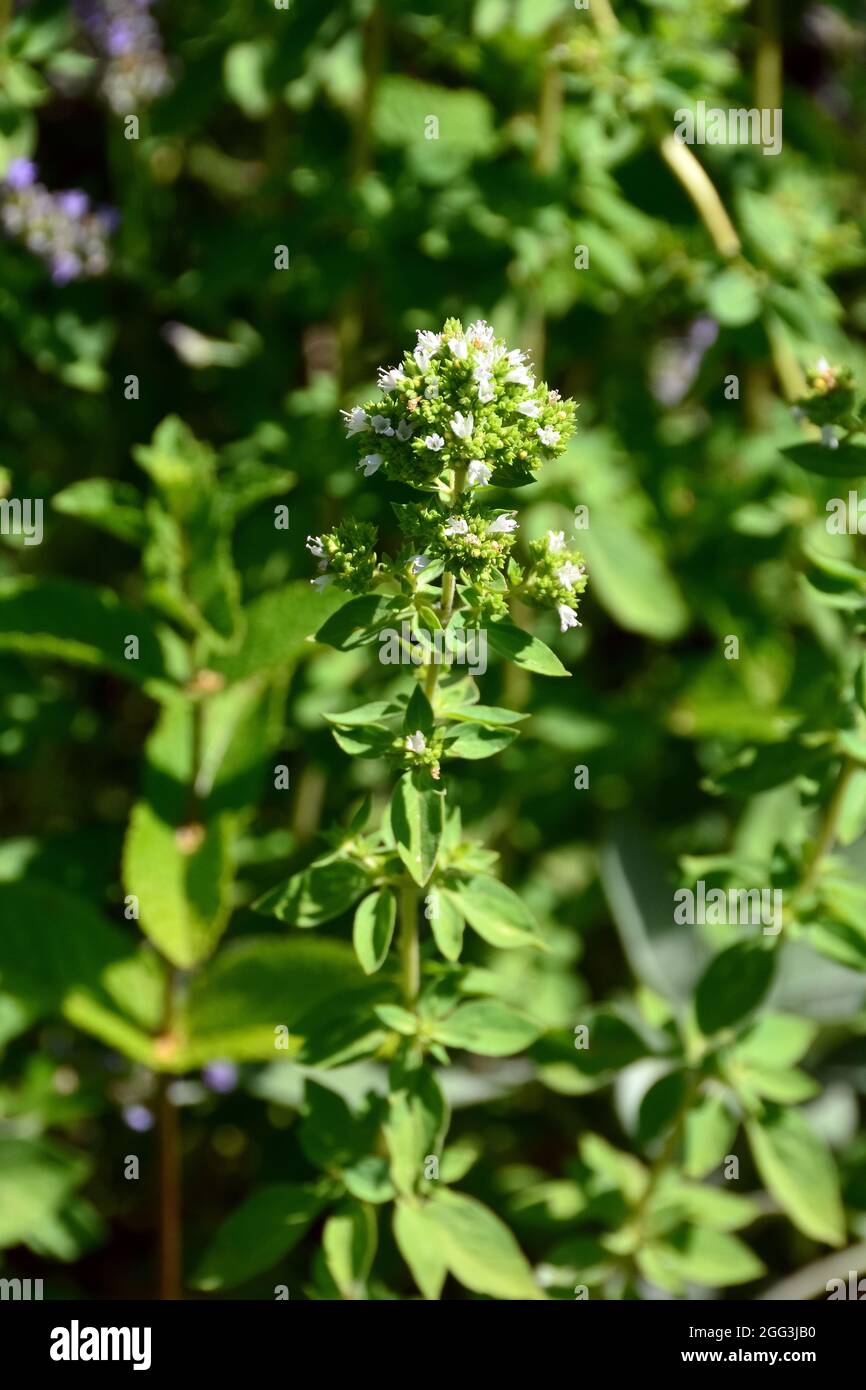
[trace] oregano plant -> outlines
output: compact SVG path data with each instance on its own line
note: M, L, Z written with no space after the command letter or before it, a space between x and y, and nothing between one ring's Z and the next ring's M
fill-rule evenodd
M518 559L519 513L505 491L533 481L547 459L561 453L575 426L575 405L538 380L523 351L508 348L487 323L447 320L440 332L420 331L399 365L380 371L381 398L345 412L347 433L358 449L362 473L411 489L410 500L393 501L397 536L387 552L370 524L350 518L306 543L321 572L314 585L335 586L353 595L319 630L317 639L340 650L362 646L372 660L398 663L380 698L330 714L337 744L350 757L378 760L390 769L394 788L379 815L367 798L344 830L331 832L327 851L256 905L295 928L314 928L353 909L353 946L363 971L381 982L379 992L358 1002L337 1001L330 1061L376 1055L388 1061L388 1097L372 1096L363 1124L353 1123L337 1099L313 1090L301 1138L308 1156L328 1173L335 1208L325 1224L322 1247L327 1280L345 1297L367 1296L383 1205L393 1205L393 1235L421 1294L438 1299L448 1273L473 1292L513 1299L544 1297L510 1231L492 1211L454 1186L462 1174L461 1154L447 1145L448 1109L438 1075L459 1050L495 1058L519 1053L539 1035L531 1015L502 1001L472 966L462 963L466 927L496 951L545 945L527 904L495 874L496 855L463 831L454 766L495 756L519 736L520 712L483 701L478 683L460 661L482 645L533 673L567 676L551 648L510 620L510 600L556 612L562 632L574 627L587 573L581 557L561 532L544 535Z

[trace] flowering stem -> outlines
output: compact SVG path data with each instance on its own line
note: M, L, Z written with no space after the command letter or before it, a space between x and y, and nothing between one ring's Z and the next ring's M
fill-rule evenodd
M831 852L838 832L838 824L850 780L856 768L856 764L850 759L846 758L842 763L834 790L829 803L818 835L807 863L805 872L798 890L798 897L807 895L814 886L824 857Z
M408 1007L412 1007L417 999L420 987L420 953L417 918L418 908L418 893L415 884L407 875L400 888L400 929L399 946L401 969L401 984L404 1001Z

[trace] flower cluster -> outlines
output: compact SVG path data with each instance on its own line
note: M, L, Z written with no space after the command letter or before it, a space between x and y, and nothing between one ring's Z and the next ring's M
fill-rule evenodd
M833 425L849 426L853 423L850 418L855 404L854 378L850 369L829 364L826 359L820 358L815 367L806 372L808 393L796 403L793 413L797 419L806 419L821 428L822 441L828 448L837 448L839 441Z
M0 220L6 233L22 242L28 249L48 264L54 283L62 286L75 279L96 277L104 273L109 263L108 239L116 224L116 214L110 209L94 210L85 192L74 189L53 193L37 181L37 168L30 160L20 158L12 161L0 186Z
M526 601L536 607L555 607L559 618L561 631L580 625L577 618L577 605L587 583L586 567L580 552L567 550L564 532L548 531L545 537L529 544L533 562L524 584L522 595Z
M543 462L561 453L574 429L575 406L536 380L525 354L520 349L509 350L484 321L477 321L464 330L459 320L449 319L440 333L418 331L415 349L406 353L398 366L380 370L379 383L384 398L343 412L348 434L359 445L359 467L367 477L381 469L384 476L424 489L444 490L446 475L471 487L489 483L515 485L530 482Z
M399 510L408 542L419 552L415 563L444 560L447 569L457 574L462 572L474 581L490 577L493 570L501 568L515 542L518 523L511 512L502 512L486 515L472 505L471 497L465 497L451 507L439 502L429 505L407 505Z
M333 581L355 594L367 592L372 587L376 571L377 558L375 553L376 531L372 525L349 518L332 531L315 537L307 536L306 547L318 561L320 576L312 581L315 587L322 589Z
M117 114L124 115L152 102L166 91L171 84L169 69L162 48L159 29L149 10L154 0L76 0L76 9L81 21L103 57L102 91L108 103Z

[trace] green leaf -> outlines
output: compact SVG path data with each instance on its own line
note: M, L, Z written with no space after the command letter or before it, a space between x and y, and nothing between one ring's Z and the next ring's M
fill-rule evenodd
M237 1287L276 1264L300 1241L321 1210L324 1202L311 1188L296 1184L275 1184L261 1189L245 1200L220 1227L201 1260L192 1279L192 1286L209 1292Z
M518 735L518 731L510 729L495 729L480 726L465 726L454 734L449 731L446 737L444 750L447 757L471 760L479 760L495 755L511 744Z
M746 1120L746 1129L756 1165L766 1188L778 1201L798 1228L814 1240L841 1247L845 1239L845 1219L841 1201L838 1176L832 1155L825 1143L811 1128L799 1111L769 1107L763 1119Z
M377 1245L377 1231L375 1211L370 1205L352 1202L328 1218L323 1232L322 1243L327 1267L342 1296L350 1300L363 1297L365 1283L374 1259Z
M439 950L446 960L453 962L459 960L462 949L464 930L464 919L453 901L441 892L433 890L429 920L434 939Z
M614 511L593 506L591 525L581 533L581 544L592 580L592 586L602 604L622 628L662 641L668 641L680 635L686 628L689 618L688 609L679 587L655 541Z
M325 621L315 634L316 641L343 651L368 643L376 639L383 625L393 623L405 610L405 602L401 599L386 595L371 594L354 598L345 603Z
M191 968L211 954L227 925L231 910L232 867L230 848L233 820L228 816L213 818L208 824L179 827L166 823L148 802L141 801L134 806L124 846L123 869L126 892L138 898L140 928L176 967Z
M537 638L506 621L498 621L489 624L487 630L488 641L491 648L517 665L537 674L560 677L570 676L569 672L552 650Z
M637 1133L637 1141L644 1148L671 1128L682 1108L686 1091L686 1080L683 1071L672 1071L661 1077L650 1086L640 1105Z
M406 707L403 720L403 732L408 735L420 730L428 738L432 735L434 724L433 710L420 684L416 684Z
M491 945L504 949L543 945L537 924L532 914L516 893L494 878L479 874L465 880L437 887L441 896L452 904L478 934Z
M144 956L135 937L108 923L89 902L53 885L29 880L0 885L0 988L39 1015L60 1010L70 1021L142 1062L152 1063L150 1031L159 1028L164 988L162 970L151 954Z
M309 928L331 920L349 909L370 886L370 877L365 869L353 861L330 859L316 862L271 890L254 903L254 909L263 914L268 914L297 927Z
M720 1097L708 1097L689 1110L685 1120L684 1144L685 1148L684 1172L689 1177L702 1178L719 1167L723 1159L729 1154L737 1131L738 1121Z
M113 592L67 580L0 579L0 649L71 661L77 664L106 669L157 697L172 693L173 685L162 640L149 615L124 606ZM134 637L138 640L138 657L124 655L133 649L128 638Z
M400 857L414 880L420 886L425 886L435 866L444 826L444 795L428 784L429 780L422 774L410 772L403 775L394 790L389 809L391 827Z
M303 580L263 593L243 608L244 628L243 636L237 651L215 655L210 664L230 682L242 681L256 675L288 670L301 658L314 652L313 634L341 600L332 588L319 593Z
M806 442L781 449L782 454L807 472L828 478L840 478L859 477L866 474L866 445L841 442L835 450L819 443Z
M395 1241L425 1299L438 1301L447 1273L447 1267L443 1241L436 1223L429 1213L429 1204L415 1207L402 1198L397 1200L393 1217L393 1230Z
M79 1155L72 1154L49 1140L12 1137L0 1135L0 1191L4 1195L0 1207L0 1248L9 1247L28 1240L46 1220L56 1215L87 1176L90 1164Z
M364 899L356 909L353 928L353 940L354 948L365 974L370 975L378 971L386 959L394 933L397 907L395 896L389 889L382 889Z
M251 937L228 945L192 979L179 1024L183 1044L175 1059L178 1071L221 1057L243 1060L287 1058L297 1053L315 1017L330 1000L339 999L344 1016L350 1016L355 1006L370 1009L368 987L350 947L342 942L310 938ZM282 1050L288 1029L288 1049Z
M766 996L773 978L775 966L775 955L761 944L749 941L740 941L715 956L700 981L696 993L696 1011L698 1024L705 1036L709 1037L722 1029L732 1026L756 1008Z
M687 1226L663 1242L656 1242L637 1252L637 1262L646 1279L677 1292L682 1284L691 1283L708 1288L723 1288L756 1280L765 1273L765 1266L739 1238L729 1233Z
M761 311L761 299L754 275L735 269L728 269L721 272L710 281L707 292L707 306L711 314L724 326L739 327L754 321Z
M110 479L99 477L77 481L54 495L51 505L60 513L85 520L122 540L135 545L142 545L148 532L142 496L133 485Z
M439 1156L447 1126L448 1114L443 1094L433 1073L420 1067L405 1074L390 1096L388 1118L382 1127L389 1155L391 1176L395 1186L399 1192L410 1195L416 1191L424 1175L425 1161L429 1156Z
M442 1254L450 1271L458 1281L473 1292L507 1300L542 1300L546 1297L533 1278L531 1270L511 1233L495 1214L475 1199L446 1189L438 1189L424 1209L437 1230Z
M500 707L477 704L454 707L441 710L442 718L481 724L492 728L512 725L522 722L529 717L527 714Z
M432 1037L448 1046L461 1048L486 1056L511 1056L524 1050L539 1036L540 1028L529 1019L496 1000L480 1000L460 1005L447 1019L434 1025L431 1030Z

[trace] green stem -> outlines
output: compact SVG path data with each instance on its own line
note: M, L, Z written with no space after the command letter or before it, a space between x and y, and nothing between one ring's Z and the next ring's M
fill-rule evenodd
M401 971L401 984L404 1001L408 1008L413 1008L420 990L420 948L418 930L418 890L414 882L407 877L401 885L399 907L400 923L399 948Z
M842 762L833 793L827 807L823 821L811 853L807 860L805 873L797 890L797 897L806 896L814 888L823 858L832 851L838 832L838 824L850 780L856 768L856 764L850 759L846 758Z

